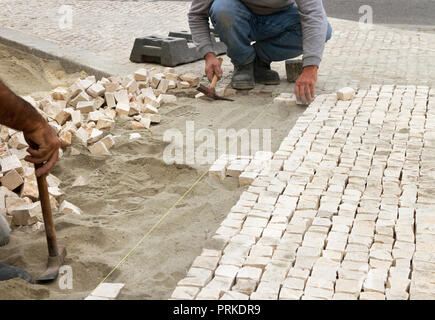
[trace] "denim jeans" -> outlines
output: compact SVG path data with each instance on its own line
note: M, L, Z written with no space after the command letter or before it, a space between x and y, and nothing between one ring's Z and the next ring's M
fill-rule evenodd
M10 229L9 224L6 219L1 213L0 216L0 247L5 245L6 243L6 238L7 240L10 236Z
M210 16L212 23L220 38L227 45L227 55L231 58L232 62L235 66L244 65L253 62L256 56L261 60L266 62L281 61L299 56L303 53L302 40L302 31L299 12L297 7L293 6L285 11L270 15L257 15L253 13L239 0L214 0L210 9ZM332 32L331 26L328 22L328 29L326 41L330 39ZM250 44L255 41L255 44Z

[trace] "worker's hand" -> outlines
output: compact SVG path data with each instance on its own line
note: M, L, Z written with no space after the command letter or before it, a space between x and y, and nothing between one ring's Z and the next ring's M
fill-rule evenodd
M216 56L213 52L210 52L205 55L205 72L209 81L211 82L214 75L215 73L220 80L222 73L221 67L219 61Z
M26 156L24 160L37 164L42 164L44 165L36 170L36 175L39 177L48 173L55 164L58 158L59 150L61 142L53 128L46 122L42 122L35 126L37 127L30 131L23 131L24 136L30 147L26 150L30 155Z
M317 81L317 76L318 66L305 66L301 74L296 81L295 88L295 93L297 100L302 102L303 104L307 104L311 103L314 98L315 91L315 85Z

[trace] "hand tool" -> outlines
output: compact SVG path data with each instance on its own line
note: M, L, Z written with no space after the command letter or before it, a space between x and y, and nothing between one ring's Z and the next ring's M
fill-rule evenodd
M208 88L205 86L201 84L197 87L197 90L207 96L215 100L219 100L234 101L234 100L224 97L220 97L220 96L216 94L215 89L218 79L217 75L215 74L214 74L210 87L211 88ZM218 58L219 62L219 65L223 64L222 63L222 58Z
M35 280L38 282L48 282L56 279L58 275L60 267L63 265L66 254L66 248L63 246L58 246L56 236L53 219L52 215L47 183L45 174L42 176L37 178L37 182L44 223L47 241L49 257L48 257L47 268L40 277ZM42 164L35 164L35 169L42 167Z

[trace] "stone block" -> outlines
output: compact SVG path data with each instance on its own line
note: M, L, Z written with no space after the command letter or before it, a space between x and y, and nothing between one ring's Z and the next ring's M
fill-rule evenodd
M233 279L235 278L240 268L230 265L219 265L215 272L215 275L228 278Z
M252 267L263 269L270 263L271 259L270 257L251 256L248 256L246 260L245 262L244 260L243 266L247 266Z
M14 207L10 212L10 215L12 215L12 224L18 226L26 226L34 224L38 221L42 221L42 211L41 206L39 200L38 202L24 205L18 207Z
M297 278L306 280L309 276L310 272L308 269L301 269L294 267L290 269L288 273L288 277Z
M384 294L385 290L385 284L384 280L378 277L369 275L364 282L363 287L364 291L367 292L376 292Z
M353 294L357 295L360 293L362 286L362 281L360 280L346 279L338 279L335 284L335 292L338 293L342 293Z
M306 281L306 279L300 278L294 278L290 277L292 278L287 278L283 283L283 288L291 289L301 291L303 291L305 287Z
M57 87L51 91L51 95L54 100L67 100L68 96L68 89L63 87ZM79 91L81 91L81 89L77 87ZM77 93L78 95L78 92Z
M385 294L386 300L408 300L409 298L409 294L407 291L397 290L389 288L387 288Z
M145 113L146 114L142 114L142 118L144 119L148 119L152 122L150 123L160 123L161 121L161 115L157 114Z
M225 292L220 299L221 300L249 300L249 295L247 295L237 291L227 291L229 292Z
M206 286L207 288L218 289L224 292L225 292L229 291L234 284L234 279L225 277L216 276L211 279Z
M195 299L198 300L219 300L223 292L222 290L214 288L203 288L198 294Z
M123 116L128 116L130 112L130 103L118 102L115 108L116 111L118 115Z
M76 206L69 202L65 200L61 203L59 210L61 212L67 214L75 214L79 215L82 213L80 209Z
M225 179L226 175L226 166L223 164L214 164L210 167L209 172L209 176L221 182Z
M315 287L311 287L307 286L304 292L304 296L305 295L316 298L327 299L329 300L332 299L334 292L333 290L329 290Z
M94 105L94 101L81 101L77 103L76 110L80 111L83 114L87 114L94 111L95 110ZM57 122L60 124L62 124L58 122L60 121ZM57 121L57 116L56 119Z
M268 257L272 257L273 251L274 250L273 247L269 246L254 245L251 249L249 255L250 253L250 256Z
M359 300L385 300L385 296L383 293L377 292L361 292L359 298Z
M20 186L24 183L22 176L17 172L18 171L14 169L9 171L0 178L0 181L2 185L10 190L14 190Z
M300 300L303 294L303 291L301 290L297 290L286 288L283 287L280 291L279 298L279 300Z
M148 70L144 68L140 68L142 69L138 69L135 73L134 71L134 79L137 81L147 81L148 79Z
M278 294L270 293L253 292L250 296L250 300L277 300L278 298Z
M112 300L116 299L124 285L123 283L102 283L90 294L93 296L111 299Z
M21 149L28 147L28 145L24 138L24 136L22 132L18 132L14 134L13 134L8 141L8 144L10 148Z
M61 110L55 117L55 119L58 124L62 126L63 125L69 120L71 119L71 113L68 112L64 110Z
M199 77L194 74L190 73L187 73L182 75L181 74L180 79L184 82L190 83L189 84L189 86L194 87L199 85L200 79Z
M96 84L91 85L86 91L89 95L95 98L103 95L105 91L105 87L99 83L94 83Z
M237 275L237 279L246 279L253 280L257 282L259 282L262 275L263 270L260 268L252 267L248 266L244 266L238 271Z
M59 138L61 142L61 147L64 148L70 146L71 146L72 142L72 134L70 131L64 130L59 134Z
M110 155L110 153L108 149L107 148L106 144L101 141L99 141L94 144L88 147L88 148L92 155L98 155L96 156L105 155Z
M113 92L106 92L105 95L105 100L108 107L112 109L116 108L116 105L115 96Z
M250 185L258 175L258 173L254 172L250 172L244 171L246 172L242 172L239 176L239 185L242 186Z
M194 300L201 289L194 287L189 287L179 286L178 288L177 286L171 296L171 299L178 300Z
M236 283L232 289L243 293L249 295L253 292L254 292L257 286L257 281L249 279L238 279Z
M342 293L335 293L332 299L333 300L358 300L359 293L358 295L354 294Z
M306 285L310 287L320 288L330 290L334 290L334 281L331 280L322 276L312 275L307 279L307 281Z
M24 178L23 188L22 186L20 196L23 198L27 197L28 198L32 199L32 201L37 201L39 197L39 193L37 184L32 175L32 178Z

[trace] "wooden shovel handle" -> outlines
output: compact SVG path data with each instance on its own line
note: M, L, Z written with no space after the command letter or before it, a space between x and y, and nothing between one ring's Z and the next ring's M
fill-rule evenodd
M41 177L37 177L37 182L39 194L40 203L41 203L42 212L46 234L49 254L50 257L54 257L59 255L57 242L53 219L52 214L50 200L49 196L48 187L45 174ZM43 164L35 164L35 169L41 168Z
M215 73L214 75L210 86L211 87L209 88L213 90L216 86L218 79L217 75ZM222 58L218 58L219 64L220 67L222 64L223 59Z

